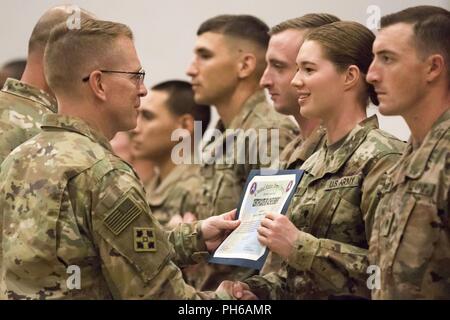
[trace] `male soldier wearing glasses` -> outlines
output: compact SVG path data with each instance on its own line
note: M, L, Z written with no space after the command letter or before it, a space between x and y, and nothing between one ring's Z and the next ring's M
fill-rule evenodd
M131 168L112 153L109 141L118 131L126 131L135 127L141 98L147 94L143 81L145 75L134 47L132 31L125 25L106 21L84 20L80 29L68 30L64 23L52 31L44 56L47 83L58 99L59 113L47 115L44 119L42 132L13 151L3 162L0 177L0 218L3 237L2 255L1 293L10 299L110 299L193 299L215 297L214 294L200 293L184 283L181 272L172 260L180 264L201 261L208 251L213 251L224 238L224 230L234 228L240 223L232 220L234 211L192 224L183 224L167 235L151 214L145 199L145 191ZM80 280L79 286L68 277L78 269Z

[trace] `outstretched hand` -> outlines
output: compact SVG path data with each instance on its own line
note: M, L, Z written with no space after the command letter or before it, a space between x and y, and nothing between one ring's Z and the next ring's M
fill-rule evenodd
M218 216L214 216L210 217L202 222L201 229L203 236L207 249L210 253L215 251L222 241L227 237L229 233L233 230L240 224L240 220L234 220L236 215L236 209L233 210Z

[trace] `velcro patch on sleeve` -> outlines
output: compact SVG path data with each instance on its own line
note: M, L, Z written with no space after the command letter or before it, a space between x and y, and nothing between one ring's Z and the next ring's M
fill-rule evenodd
M122 199L112 211L108 214L104 220L104 223L109 230L115 235L119 235L125 228L143 212L145 212L145 210L132 195L138 191L131 189Z
M135 252L156 252L156 239L155 232L154 228L140 228L136 227L135 229L134 227L134 246Z

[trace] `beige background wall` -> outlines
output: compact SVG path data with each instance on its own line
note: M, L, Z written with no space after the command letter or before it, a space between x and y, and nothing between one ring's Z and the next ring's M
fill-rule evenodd
M0 65L10 59L26 56L27 40L34 25L41 14L51 6L63 3L75 4L96 14L99 18L113 20L128 24L134 31L136 38L136 44L142 63L148 74L146 82L148 86L167 79L174 78L189 80L184 72L191 59L196 30L201 22L215 15L225 13L245 13L257 16L271 26L283 20L313 12L328 12L347 20L354 20L367 25L370 14L366 13L370 6L377 6L383 15L414 5L427 4L450 8L450 0L406 1L372 0L315 0L311 1L289 0L166 0L159 1L149 0L95 0L63 1L41 0L17 0L11 1L1 0L0 19L0 38L2 43L0 51ZM408 139L409 131L401 118L381 118L381 124L383 128L403 139Z

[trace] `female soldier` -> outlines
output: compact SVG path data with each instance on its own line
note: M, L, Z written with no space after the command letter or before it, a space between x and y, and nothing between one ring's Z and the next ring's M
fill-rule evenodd
M327 140L324 146L311 156L300 168L306 172L289 207L287 216L270 213L263 220L259 229L259 241L285 260L280 271L250 278L243 283L234 284L234 293L238 295L242 288L249 289L260 298L272 299L289 298L329 298L341 296L370 297L370 285L378 283L368 281L367 250L373 216L378 200L377 188L386 170L398 160L404 146L402 142L379 129L376 115L367 119L366 110L370 98L374 104L378 103L374 90L366 81L365 77L373 57L371 50L374 37L373 33L361 24L354 22L336 22L313 30L306 36L297 58L298 71L291 83L300 93L299 102L301 114L307 118L320 118L327 132Z

